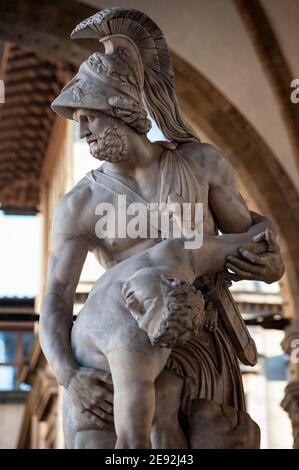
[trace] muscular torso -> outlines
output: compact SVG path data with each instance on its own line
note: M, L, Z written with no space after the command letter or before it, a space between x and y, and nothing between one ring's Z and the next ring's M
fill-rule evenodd
M116 233L116 237L101 238L96 235L95 227L99 217L96 213L96 207L101 203L110 203L115 207L115 195L96 181L97 174L100 170L93 171L94 178L84 177L72 191L66 195L66 203L75 216L75 223L68 229L72 235L77 235L83 237L88 237L90 241L89 249L95 256L101 265L106 269L121 261L130 257L135 254L152 246L161 240L160 238L119 238ZM216 170L207 164L204 152L202 158L197 154L192 156L192 145L184 144L177 147L181 155L190 160L200 179L201 189L201 200L196 202L204 203L204 234L213 234L217 233L216 223L209 204L210 178L210 172ZM160 173L157 175L157 165L152 168L149 168L147 174L148 181L156 181L156 187L147 192L148 202L157 202L161 184L160 177ZM112 175L115 177L145 199L145 198L132 178L121 175ZM58 233L60 230L58 220ZM65 225L65 221L62 221L62 225Z

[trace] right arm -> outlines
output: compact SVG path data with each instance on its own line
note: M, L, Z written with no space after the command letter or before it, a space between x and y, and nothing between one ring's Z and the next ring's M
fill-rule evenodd
M68 235L57 233L53 233L53 250L49 265L48 276L48 284L41 308L40 327L40 340L43 351L59 383L67 388L72 377L79 367L74 358L71 349L70 336L73 320L73 308L75 292L83 265L87 255L89 244L88 238L78 237L73 238Z
M109 374L103 371L81 367L74 358L71 347L71 331L73 323L73 309L75 293L79 280L83 265L90 247L90 237L77 234L81 227L82 233L87 233L78 217L74 217L75 214L85 213L78 200L71 204L65 200L61 200L57 207L53 227L53 234L52 253L49 264L48 275L48 284L41 308L40 323L40 340L42 349L57 380L63 387L67 389L79 410L86 413L92 422L98 427L102 429L109 423L113 422L112 411L113 396L110 389L106 384L111 384L111 379ZM66 234L67 231L72 232L74 235Z

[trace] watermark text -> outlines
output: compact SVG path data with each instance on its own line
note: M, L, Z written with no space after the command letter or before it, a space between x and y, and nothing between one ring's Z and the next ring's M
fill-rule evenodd
M133 239L140 238L146 239L151 238L185 238L184 245L186 249L197 249L202 246L203 238L203 203L180 203L176 202L166 203L150 203L146 205L139 202L128 204L125 195L118 195L116 204L105 202L96 205L95 215L100 217L95 226L95 233L98 238L129 238Z

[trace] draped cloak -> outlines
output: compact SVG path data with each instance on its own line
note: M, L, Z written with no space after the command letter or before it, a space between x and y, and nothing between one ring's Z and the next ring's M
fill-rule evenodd
M200 399L206 399L213 400L220 404L226 404L240 410L245 410L244 396L240 371L235 350L220 318L218 318L218 328L213 332L208 332L205 328L183 346L175 348L169 358L166 367L185 379L184 384L182 407L186 413L190 412L193 400ZM203 187L201 179L191 162L174 149L166 149L160 163L161 179L160 202L167 202L175 200L192 203L205 201L202 195ZM204 218L207 217L208 207L204 203Z

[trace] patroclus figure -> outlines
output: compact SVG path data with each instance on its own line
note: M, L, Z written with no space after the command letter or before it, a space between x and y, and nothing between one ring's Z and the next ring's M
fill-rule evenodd
M227 280L254 279L270 283L280 279L284 270L274 228L268 219L249 211L237 189L234 172L229 164L213 146L203 143L181 117L174 90L174 78L170 56L164 36L156 24L141 11L116 7L102 11L79 24L72 33L72 38L96 38L105 46L105 52L95 52L81 65L77 74L51 105L53 110L62 116L79 122L81 137L85 138L94 157L105 162L100 168L87 174L57 205L53 228L53 246L47 288L41 309L40 336L42 347L59 383L64 386L63 422L67 448L259 448L259 428L246 412L238 359L252 366L256 360L255 347L227 287ZM119 196L125 196L128 203L142 203L147 211L151 203L203 203L203 245L193 250L184 248L182 239L166 239L158 223L155 227L159 236L146 238L109 236L94 229L97 222L96 209L101 202L116 205ZM88 250L92 252L107 271L96 283L74 325L72 319L74 295ZM151 125L149 113L166 137L166 142L150 142L146 137ZM152 218L145 216L145 221L151 229Z

